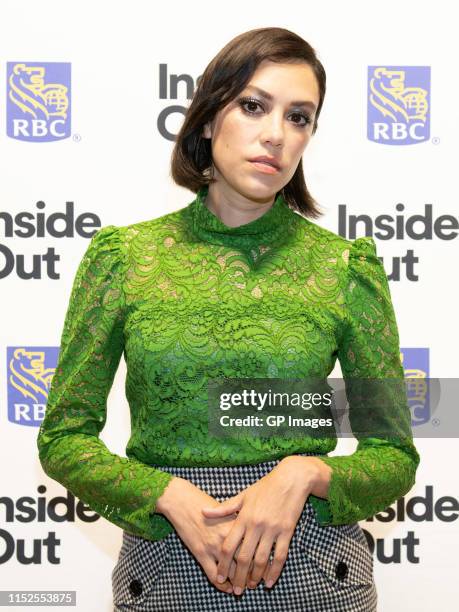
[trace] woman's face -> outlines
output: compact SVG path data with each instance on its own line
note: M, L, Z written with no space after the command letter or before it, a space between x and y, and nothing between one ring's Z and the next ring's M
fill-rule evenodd
M291 179L311 137L315 114L319 101L319 86L311 68L307 63L281 64L264 60L259 66L248 84L235 100L219 111L212 122L205 125L202 136L211 139L214 176L220 189L230 198L235 192L248 199L262 203L273 201L276 192L280 191ZM273 167L249 161L258 156L274 157L281 169L273 172Z

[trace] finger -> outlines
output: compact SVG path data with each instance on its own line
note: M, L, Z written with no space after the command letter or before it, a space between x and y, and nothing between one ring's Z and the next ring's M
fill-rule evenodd
M244 526L236 521L228 534L222 543L219 556L219 560L217 568L217 574L225 580L227 579L229 569L236 550L244 536Z
M247 585L247 580L249 569L257 547L259 539L261 534L258 530L252 529L248 532L246 532L241 548L238 554L236 572L233 582L233 590L236 595L242 594Z
M237 565L235 560L233 559L231 562L230 568L228 574L228 579L233 583L234 576L236 571L236 567Z
M232 583L233 583L234 577L236 571L237 563L237 559L241 544L238 548L235 554L231 563L230 570L228 576ZM252 571L253 567L253 559L249 568L248 577L249 579L250 577L250 572ZM256 586L255 584L250 588L254 588ZM248 580L247 586L249 586L249 582Z
M290 541L291 539L291 535L280 534L275 543L275 548L274 555L265 580L266 585L269 589L276 582L280 575L288 555Z
M247 587L252 589L255 588L256 588L257 584L252 578L252 574L254 567L254 563L253 558L249 568L247 579Z
M236 571L237 563L237 557L240 550L240 547L242 543L240 543L237 548L233 557L228 574L228 578L233 582L234 576Z
M263 574L262 578L265 584L266 584L271 567L272 560L273 556L273 552L271 552L271 554L264 571Z
M270 560L270 554L274 544L274 537L267 534L264 534L260 540L255 554L253 560L253 568L250 573L248 582L256 586L262 578Z
M212 508L206 507L201 509L202 513L206 516L210 518L225 516L233 514L238 512L241 504L232 504L234 505L229 505L222 507L218 507Z
M231 593L233 592L233 588L232 584L229 580L225 580L222 584L217 581L217 563L218 559L207 556L198 560L206 574L208 578L217 589L224 592Z
M203 507L201 510L204 515L210 517L216 517L225 516L239 511L242 505L242 497L238 496L225 501L214 507Z

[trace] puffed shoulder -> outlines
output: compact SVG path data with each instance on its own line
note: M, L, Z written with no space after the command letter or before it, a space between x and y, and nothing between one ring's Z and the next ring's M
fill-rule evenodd
M106 252L117 254L121 257L124 255L122 229L124 228L113 225L106 225L108 226L101 227L92 237L87 250L87 254L96 256Z
M108 225L99 229L92 237L81 262L81 267L84 269L90 268L97 269L98 273L106 272L110 271L115 273L115 270L124 268L127 261L123 227L112 225Z
M373 238L369 237L361 237L353 240L349 250L348 269L349 275L362 281L372 279L385 285L386 275L382 261L379 259L375 242Z
M78 268L74 284L75 288L80 287L90 291L99 291L104 289L106 280L110 279L118 285L122 285L124 279L126 275L126 260L123 227L112 225L108 225L101 228L93 235L81 260Z
M353 240L351 246L349 254L349 258L356 258L365 257L373 258L377 257L377 251L375 243L372 237L366 236L368 237L360 237Z

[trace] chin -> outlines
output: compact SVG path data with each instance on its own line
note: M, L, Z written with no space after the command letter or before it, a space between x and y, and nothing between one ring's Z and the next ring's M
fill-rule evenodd
M247 197L255 201L259 201L264 203L266 200L275 199L276 193L282 189L282 186L265 186L261 185L246 191L246 197Z

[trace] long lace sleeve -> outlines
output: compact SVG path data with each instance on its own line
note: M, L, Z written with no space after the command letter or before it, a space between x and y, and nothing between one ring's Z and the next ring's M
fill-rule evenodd
M159 539L172 531L172 525L161 515L156 515L154 535L152 531L151 519L158 499L172 478L171 474L149 466L136 460L122 457L110 452L99 436L106 422L106 402L124 347L123 320L125 308L125 300L122 283L126 259L120 234L121 228L111 225L98 229L80 263L74 280L61 338L59 358L49 391L45 415L37 437L40 464L49 477L59 482L100 515L124 530L151 540Z
M350 408L349 420L358 445L354 453L348 456L320 457L332 470L327 501L311 496L310 501L316 509L318 520L322 525L347 524L368 518L383 510L410 490L415 482L415 475L420 457L414 445L410 425L410 415L406 397L396 390L393 406L386 414L388 418L392 409L395 435L362 435L362 424L378 422L377 412L379 408L376 400L372 406L372 397L364 397L363 401L352 400L348 395ZM377 256L374 240L369 236L354 240L349 252L345 290L346 318L338 349L338 355L344 379L391 379L397 387L397 379L404 380L404 373L400 358L399 336L387 278L383 265Z

